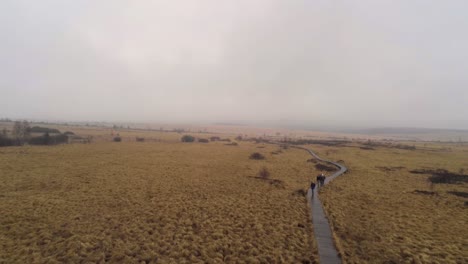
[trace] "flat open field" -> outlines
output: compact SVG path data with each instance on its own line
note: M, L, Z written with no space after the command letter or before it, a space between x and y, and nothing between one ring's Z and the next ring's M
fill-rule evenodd
M295 192L299 189L306 189L310 180L317 172L306 160L310 158L306 152L291 148L272 155L279 150L278 146L240 142L238 146L226 146L226 142L194 143L175 142L181 135L164 133L172 142L101 142L52 146L5 147L0 149L0 263L112 262L117 263L284 263L316 262L316 251L305 197ZM262 167L266 167L271 174L268 180L255 178ZM248 157L253 151L265 154L266 160L252 160Z
M284 263L317 262L317 252L305 198L298 190L305 190L319 172L307 151L293 148L284 149L275 145L240 141L237 147L221 141L206 143L180 143L181 134L168 132L76 126L55 126L63 132L69 130L83 136L93 136L93 143L46 146L2 147L0 153L0 263L112 262L117 263ZM368 145L348 142L339 146L309 145L320 157L336 161L344 160L350 171L321 190L321 199L331 222L338 248L345 263L468 263L468 227L467 198L468 146L459 144L409 143L415 150L390 147L384 144ZM460 176L456 183L429 183L431 172L441 168ZM198 138L220 137L233 139L238 133L189 133ZM265 180L257 175L264 166L272 174ZM254 151L265 155L265 160L248 159ZM117 133L123 138L123 142L111 142ZM136 137L144 137L146 142L135 142Z
M346 263L468 263L468 206L466 206L468 191L468 146L446 145L421 143L416 145L416 150L406 150L384 147L374 147L370 149L361 149L359 145L354 145L341 147L309 146L317 151L318 155L331 160L344 160L350 171L322 189L321 195L326 211L330 218L340 250ZM457 184L431 184L428 180L429 174L414 174L409 171L421 169L432 170L443 169L459 174L466 175Z

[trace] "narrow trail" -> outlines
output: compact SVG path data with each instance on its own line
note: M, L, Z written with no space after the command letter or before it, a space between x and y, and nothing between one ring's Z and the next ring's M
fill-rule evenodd
M312 219L314 234L317 243L319 258L320 263L325 264L341 264L341 260L335 247L331 230L328 220L326 217L321 201L320 201L318 189L316 190L313 199L312 194L310 187L307 194L307 199L310 203L309 204L312 214ZM327 184L335 178L341 175L347 171L346 167L338 163L322 159L311 150L304 148L300 148L307 151L315 158L320 161L328 163L333 165L339 168L339 170L330 176L325 179L325 185Z

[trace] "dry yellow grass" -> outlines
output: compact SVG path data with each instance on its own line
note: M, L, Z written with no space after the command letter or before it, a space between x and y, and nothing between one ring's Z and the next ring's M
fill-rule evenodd
M408 170L425 168L430 169L442 168L453 172L468 171L468 146L425 144L421 143L415 151L379 147L374 150L362 150L356 146L335 148L314 145L310 147L318 151L319 155L332 160L344 160L350 172L338 178L323 189L321 195L326 211L329 216L341 252L346 263L468 263L468 218L467 207L463 204L467 199L448 193L450 191L468 192L468 184L435 184L431 186L427 180L430 175L412 174ZM432 195L415 192L417 190L437 193ZM391 171L386 171L383 167L393 167Z
M100 142L91 144L0 148L0 263L118 262L133 263L297 263L303 261L315 262L316 252L305 197L293 193L300 188L305 189L316 171L304 161L310 157L302 150L288 149L274 156L271 152L279 150L277 146L243 142L236 146L227 146L220 142L207 144L193 143L135 142ZM254 177L264 165L271 173L270 178L282 181L272 183ZM267 160L255 161L247 158L255 150L265 155Z

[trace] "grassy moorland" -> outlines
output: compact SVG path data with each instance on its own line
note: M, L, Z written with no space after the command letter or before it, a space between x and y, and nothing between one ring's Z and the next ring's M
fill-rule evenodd
M51 146L4 147L0 149L0 263L64 263L93 262L136 263L284 263L315 262L316 252L305 198L295 191L306 187L316 170L305 162L310 157L303 151L295 149L280 150L277 146L240 142L238 146L226 146L226 142L196 143L178 143L174 142L104 142ZM267 179L257 178L257 172L264 166L272 173ZM249 155L253 152L265 154L266 160L250 160ZM166 134L171 140L180 136Z
M336 147L330 147L311 145L310 148L317 150L318 155L331 160L343 160L350 169L348 173L338 178L322 190L321 196L327 213L330 219L336 240L345 263L468 263L468 215L467 211L468 177L468 146L432 144L417 144L415 150L406 150L382 146L371 147L359 145ZM452 183L432 183L428 180L438 169L448 170L458 180ZM442 171L442 180L446 172ZM433 180L437 182L437 175Z

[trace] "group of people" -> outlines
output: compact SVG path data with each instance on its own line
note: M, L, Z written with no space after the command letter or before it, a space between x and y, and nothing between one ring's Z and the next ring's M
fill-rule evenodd
M318 187L320 187L324 185L325 183L325 178L326 178L324 174L322 173L316 177L317 183L318 183Z
M318 185L319 188L323 186L325 184L325 180L326 176L322 173L316 177L316 180L317 184L313 182L311 182L311 186L310 186L312 193L312 197L314 197L314 191L316 186Z

